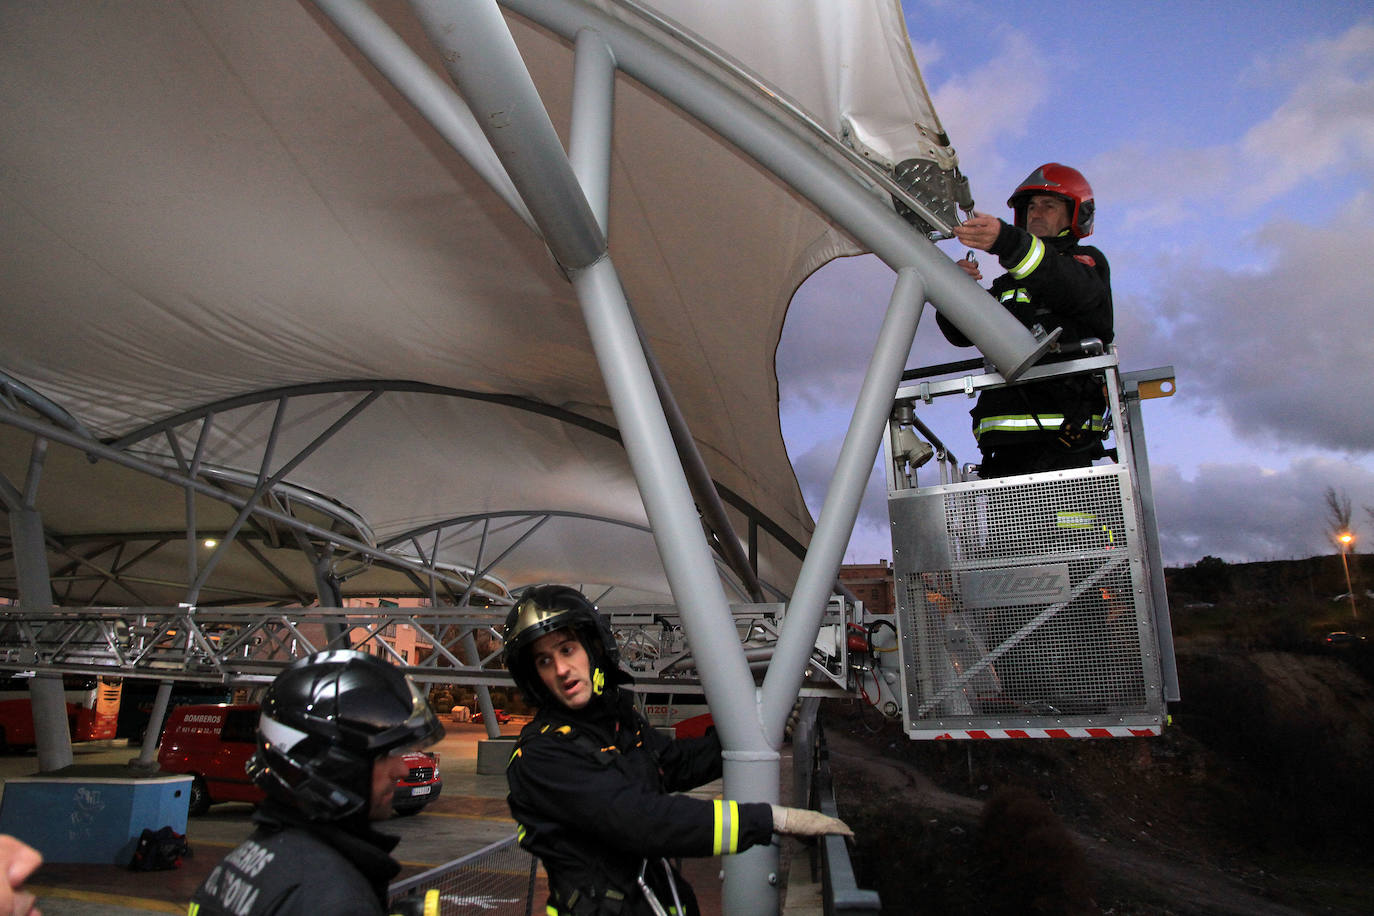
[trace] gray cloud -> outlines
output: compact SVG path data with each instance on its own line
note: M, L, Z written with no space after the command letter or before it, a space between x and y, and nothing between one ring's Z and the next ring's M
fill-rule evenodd
M961 161L981 161L985 165L1001 164L1000 151L1001 143L1026 136L1033 115L1050 96L1052 66L1031 38L1008 29L1000 29L996 37L998 48L987 64L948 80L932 91L932 100L948 135L957 138ZM979 174L993 181L999 180L1000 167L990 175L981 170ZM1025 169L1018 163L1014 168Z
M877 469L868 480L845 562L872 562L881 558L891 559L891 538L888 524L886 488L883 475ZM834 472L843 436L838 436L818 443L800 454L793 463L801 489L813 516L818 518Z
M1327 519L1323 493L1327 485L1350 496L1357 509L1354 521L1365 542L1374 537L1374 531L1361 532L1358 507L1374 496L1374 473L1353 463L1324 459L1304 459L1283 470L1273 471L1249 464L1210 464L1200 467L1194 480L1184 479L1175 467L1157 468L1152 475L1165 565L1180 565L1193 562L1208 554L1230 561L1299 558L1336 552L1326 536Z
M1241 271L1187 264L1154 303L1128 296L1118 309L1121 345L1135 354L1165 355L1186 369L1187 383L1180 382L1180 399L1200 411L1217 413L1240 439L1305 445L1359 455L1374 452L1374 434L1368 391L1374 357L1374 340L1370 333L1368 273L1350 269L1366 260L1374 245L1374 227L1368 219L1369 196L1362 194L1324 226L1312 227L1289 221L1269 223L1256 234L1257 246L1269 253L1270 265L1264 269Z
M1311 42L1289 61L1275 67L1278 78L1292 79L1292 89L1287 99L1271 116L1248 131L1240 146L1255 180L1244 192L1244 200L1263 201L1311 183L1316 175L1325 181L1348 172L1361 173L1366 182L1374 171L1374 24L1362 23L1335 38Z
M827 266L806 281L792 301L777 352L776 366L785 402L796 398L809 409L853 402L874 347L896 275L873 256L845 259Z

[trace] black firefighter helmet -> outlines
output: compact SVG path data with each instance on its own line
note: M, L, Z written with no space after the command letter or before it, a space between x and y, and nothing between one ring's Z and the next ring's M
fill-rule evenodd
M631 677L620 668L619 648L607 620L581 592L569 586L543 585L529 588L522 592L506 617L504 631L504 661L516 684L530 703L540 707L554 700L533 665L532 644L547 634L566 628L574 633L587 652L593 668L594 683L601 683L595 672L600 670L607 688L629 682Z
M313 821L337 821L363 811L364 817L370 802L372 763L396 749L428 746L443 736L444 730L423 693L393 665L356 650L330 650L303 657L281 672L269 687L262 704L258 732L258 748L246 769L249 775L271 798L299 810Z

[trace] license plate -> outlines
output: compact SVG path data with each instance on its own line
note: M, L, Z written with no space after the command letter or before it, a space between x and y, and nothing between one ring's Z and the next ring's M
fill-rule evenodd
M418 786L412 788L411 792L412 796L428 795L431 791L432 786Z

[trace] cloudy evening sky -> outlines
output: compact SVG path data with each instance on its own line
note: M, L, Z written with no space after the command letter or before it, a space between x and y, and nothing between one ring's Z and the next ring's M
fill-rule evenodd
M1352 500L1361 553L1374 548L1374 474L1374 339L1374 16L1366 2L1075 3L904 0L917 61L981 211L1010 219L1005 198L1037 164L1056 160L1081 169L1094 188L1099 212L1090 242L1111 261L1118 344L1124 370L1173 365L1179 389L1175 397L1145 402L1145 421L1165 563L1178 566L1211 554L1232 562L1302 557L1331 552L1322 493L1329 485ZM895 277L872 257L830 264L807 282L794 300L778 355L784 434L808 503L817 515ZM846 560L867 563L891 556L883 482L875 472ZM923 415L963 462L979 457L966 420L969 402L949 397ZM976 356L946 344L927 306L908 367ZM994 257L981 256L986 285L997 271ZM951 241L940 246L956 258L964 251ZM850 334L836 335L837 314ZM937 482L929 469L919 482Z

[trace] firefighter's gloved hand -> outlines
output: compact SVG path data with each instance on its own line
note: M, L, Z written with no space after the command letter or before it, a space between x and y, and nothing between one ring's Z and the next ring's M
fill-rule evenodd
M389 911L390 916L438 916L440 909L440 891L436 888L431 888L422 893L417 890L391 903Z
M836 834L853 838L853 830L842 821L813 810L772 805L774 832L785 835L800 836L818 836Z

